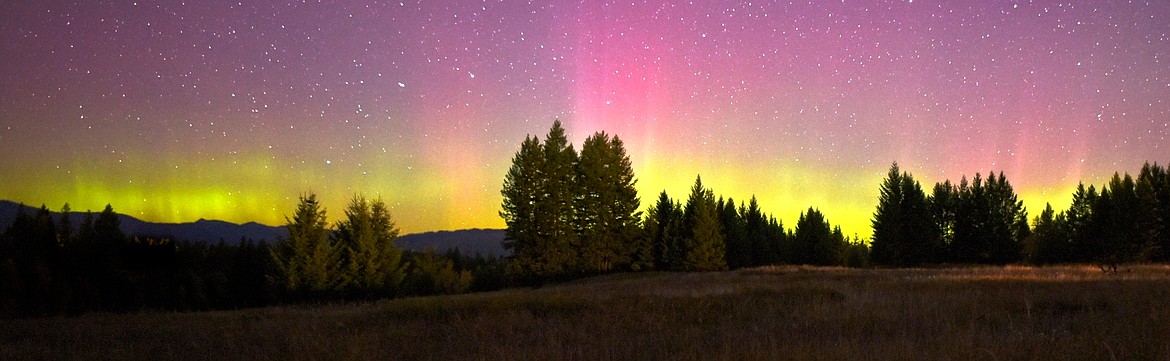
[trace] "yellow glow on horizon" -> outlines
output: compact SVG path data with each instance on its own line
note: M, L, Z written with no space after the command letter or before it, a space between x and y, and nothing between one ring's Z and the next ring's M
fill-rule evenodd
M280 164L265 153L243 156L236 162L221 163L171 160L176 166L156 172L157 159L126 160L124 168L76 172L64 180L44 172L27 172L22 182L56 185L52 189L12 188L0 197L37 206L44 204L55 211L68 201L73 211L99 211L107 204L113 205L116 211L148 221L174 223L191 222L201 218L222 220L237 223L254 222L280 226L296 207L298 195L314 191L326 209L330 223L340 220L351 197L356 194L383 199L391 209L392 217L404 233L473 228L501 228L505 225L499 215L503 177L510 165L511 153L504 159L486 159L467 152L455 152L407 162L388 160L366 169L339 164ZM647 151L647 155L631 154L643 212L653 205L662 190L679 203L685 203L696 175L701 175L705 186L713 190L717 197L733 198L738 206L755 195L763 211L780 219L788 230L794 228L799 214L811 207L821 210L832 225L841 226L846 236L871 237L870 222L888 164L859 169L831 169L795 161L760 161L738 164L714 157L681 153L673 156ZM1008 175L1032 219L1049 203L1059 212L1067 208L1076 184L1030 184ZM938 180L905 167L914 174L927 193Z

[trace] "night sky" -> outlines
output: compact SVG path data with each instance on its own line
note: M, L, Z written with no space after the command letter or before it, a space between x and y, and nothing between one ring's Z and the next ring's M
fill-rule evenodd
M1143 162L1170 162L1170 1L812 1L788 2L492 1L319 2L123 1L3 1L0 10L0 198L56 209L68 201L76 212L112 204L117 211L152 221L187 222L202 218L282 224L303 192L317 192L335 221L355 192L385 199L403 232L503 226L499 213L503 177L526 134L544 136L555 118L563 121L578 149L585 136L602 129L623 139L633 163L643 204L648 206L662 190L684 200L697 174L718 194L743 201L755 194L764 208L792 227L800 211L815 206L849 235L867 236L880 182L894 160L929 188L937 181L1002 170L1035 216L1047 201L1063 210L1077 182L1101 184L1116 171L1136 174Z

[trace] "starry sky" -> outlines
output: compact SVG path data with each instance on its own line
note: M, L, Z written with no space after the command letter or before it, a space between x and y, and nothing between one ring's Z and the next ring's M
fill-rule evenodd
M76 212L112 204L117 211L151 221L187 222L202 218L281 225L303 192L316 192L335 221L355 192L384 199L404 232L504 226L499 214L503 176L525 135L544 135L555 119L562 120L577 148L588 134L603 130L624 139L646 207L663 191L684 200L697 174L718 194L742 201L756 194L763 208L791 227L800 211L815 206L849 235L867 236L881 181L894 160L928 188L938 181L1002 170L1034 216L1046 202L1065 209L1077 182L1101 184L1116 171L1135 174L1144 162L1170 163L1170 4L1165 1L755 1L751 2L553 1L139 1L3 1L0 13L0 198L57 208L68 201Z

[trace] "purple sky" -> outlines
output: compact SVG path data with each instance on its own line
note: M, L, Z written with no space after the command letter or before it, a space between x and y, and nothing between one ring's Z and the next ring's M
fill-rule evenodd
M764 208L792 226L799 211L816 206L847 232L867 236L880 180L894 160L929 187L937 181L1002 170L1035 215L1046 201L1065 208L1078 181L1100 184L1115 171L1135 173L1144 162L1170 162L1170 3L1163 1L916 1L696 2L556 2L479 1L375 2L252 2L12 1L0 3L0 198L57 208L69 201L75 210L98 209L111 202L117 210L148 220L178 222L205 218L281 224L302 192L316 191L337 220L347 199L357 192L386 199L404 232L502 226L499 191L510 160L526 134L544 135L554 119L562 119L576 144L600 129L621 136L633 161L646 205L662 190L682 199L698 173L718 194L744 200L755 194Z

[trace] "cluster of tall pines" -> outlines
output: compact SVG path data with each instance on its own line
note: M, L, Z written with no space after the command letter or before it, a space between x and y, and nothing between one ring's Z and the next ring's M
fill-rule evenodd
M512 251L509 266L510 274L539 279L559 278L567 275L641 269L644 252L639 252L640 225L640 200L637 195L632 168L621 139L597 132L584 141L580 154L569 142L560 121L555 121L543 143L537 137L527 137L513 159L512 165L505 177L501 215L507 226L504 247Z
M513 251L508 267L511 274L532 279L562 278L600 272L654 270L705 271L778 264L911 266L927 264L1095 263L1114 268L1124 262L1170 261L1170 177L1162 166L1146 164L1137 178L1117 175L1101 189L1079 185L1070 209L1057 213L1049 206L1029 224L1027 211L1002 172L936 183L928 194L912 175L893 164L880 188L879 203L872 219L873 237L870 242L844 236L839 227L833 227L815 207L801 213L793 230L786 229L781 221L763 212L754 197L746 204L716 196L698 176L684 205L662 192L643 218L637 207L636 180L620 140L598 132L587 139L579 155L569 143L558 120L543 141L528 136L515 156L504 183L502 216L508 225L505 246Z
M502 188L503 202L500 214L507 226L504 246L513 252L508 264L509 273L522 279L545 280L616 271L670 270L675 271L706 271L784 263L828 265L845 264L864 265L867 248L857 237L850 243L838 227L832 227L819 210L812 208L801 214L794 231L786 231L780 221L762 212L755 198L748 204L736 204L734 200L719 198L697 178L685 204L680 204L663 192L644 217L639 210L640 201L635 188L636 180L621 139L599 131L586 139L579 154L568 141L561 123L556 121L543 140L534 136L527 137L514 157Z
M1062 263L1094 263L1116 269L1118 264L1129 262L1164 262L1170 260L1170 177L1162 166L1146 163L1137 178L1115 174L1110 182L1099 190L1094 186L1077 185L1070 209L1056 213L1049 204L1029 225L1027 212L1003 174L990 173L985 180L978 173L970 183L965 177L956 185L948 181L936 183L928 195L910 173L901 171L895 162L882 184L879 202L873 220L872 261L879 265L904 266L938 263L979 263L1000 264L1024 262L1041 264Z

